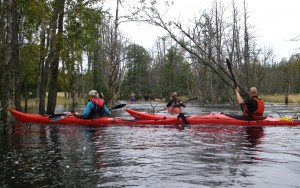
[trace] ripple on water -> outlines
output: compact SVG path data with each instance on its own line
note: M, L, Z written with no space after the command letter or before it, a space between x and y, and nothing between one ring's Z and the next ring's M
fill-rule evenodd
M205 125L183 130L168 128L117 126L98 127L69 125L64 126L52 125L32 125L29 131L27 126L21 124L15 126L18 134L0 134L0 168L2 172L0 176L3 187L19 187L23 185L27 187L129 187L135 186L140 187L284 187L296 187L300 185L300 129L296 127L259 127L213 126Z

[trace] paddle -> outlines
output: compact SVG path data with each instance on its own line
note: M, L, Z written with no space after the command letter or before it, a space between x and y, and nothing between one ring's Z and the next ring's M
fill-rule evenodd
M226 63L231 74L233 82L234 82L234 87L237 88L237 84L232 70L231 64L227 58L226 59Z
M81 116L79 116L75 114L52 114L54 115L50 115L49 118L50 121L56 121L64 118L68 116L73 116L83 119L89 119ZM127 104L121 104L117 105L113 107L109 108L109 110L119 109L125 106Z
M182 113L181 113L177 116L178 120L179 118L182 119L184 126L185 128L188 124L189 126L189 123L186 118L184 114Z
M125 106L127 104L119 104L113 107L109 108L109 110L119 109Z
M192 98L184 101L182 102L184 103L194 100L198 99L198 97L194 97L196 98ZM159 112L166 109L167 108L163 108L157 111L158 112Z
M234 86L236 90L237 87L237 85L232 69L231 64L227 58L226 59L226 63L231 74L233 82L234 82ZM244 111L243 106L241 105L240 106L243 113Z
M185 103L193 100L197 100L198 98L199 97L194 97L196 98L192 98L184 101L182 102Z
M232 81L234 82L234 88L235 90L238 86L232 70L232 67L230 62L226 57L226 63L230 72L232 77ZM248 96L248 94L243 88L239 88L241 92L242 91L244 95L244 96Z

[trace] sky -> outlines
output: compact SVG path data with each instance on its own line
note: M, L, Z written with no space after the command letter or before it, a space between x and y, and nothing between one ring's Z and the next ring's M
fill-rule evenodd
M300 53L300 42L291 41L291 39L298 37L300 40L300 0L245 0L248 6L247 10L249 15L248 23L253 27L251 31L255 37L260 47L272 48L276 58L279 62L283 58L288 58L295 53ZM166 35L166 32L159 28L151 25L125 22L125 23L120 24L121 31L128 37L130 41L140 45L150 50L154 45L157 37ZM214 0L173 0L174 4L172 8L168 12L173 19L186 21L199 15L200 10L207 10L211 8ZM116 0L108 0L105 6L114 10ZM132 5L133 0L127 0L128 3L123 3L123 7L133 6ZM230 6L232 0L222 0L222 3L226 6ZM243 3L243 0L235 0L237 6ZM243 11L243 7L239 7L239 11ZM156 0L159 2L164 2L164 0Z

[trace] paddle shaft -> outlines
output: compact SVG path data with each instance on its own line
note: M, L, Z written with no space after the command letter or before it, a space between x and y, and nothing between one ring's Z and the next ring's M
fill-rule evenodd
M232 70L231 64L228 59L226 59L226 63L230 72L232 77L232 81L234 82L234 87L237 88L237 84Z
M193 98L183 101L183 103L187 102L198 99L198 97L194 97L196 98ZM159 112L166 109L167 108L163 108L157 111L158 112Z
M237 85L232 69L231 64L228 59L226 59L226 63L231 74L233 82L234 82L234 86L236 90L237 89ZM244 111L243 106L241 105L240 106L243 113Z
M198 97L194 97L196 98L192 98L185 101L183 101L183 103L194 100L198 99Z

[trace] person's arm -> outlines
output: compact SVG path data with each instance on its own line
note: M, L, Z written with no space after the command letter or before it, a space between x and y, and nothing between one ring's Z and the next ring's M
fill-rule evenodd
M241 105L245 104L244 103L244 101L239 92L239 89L237 88L236 87L235 91L238 103Z
M111 113L105 104L103 107L104 111L107 116L111 116Z
M171 106L171 104L172 100L170 100L165 107L165 109L166 109Z
M93 108L94 103L90 101L89 101L86 106L84 112L82 114L83 117L88 117L90 113L92 108Z
M180 105L185 108L187 106L182 102L184 101L180 101Z

